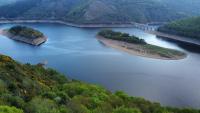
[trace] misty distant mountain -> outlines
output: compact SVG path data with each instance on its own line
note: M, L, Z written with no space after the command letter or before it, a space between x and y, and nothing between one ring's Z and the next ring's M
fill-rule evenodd
M143 23L148 22L164 22L178 19L186 17L200 15L200 7L199 9L200 1L198 0L192 0L194 1L188 0L21 0L16 0L18 1L11 4L5 5L0 8L1 12L0 13L0 18L9 18L32 19L57 19L77 23L120 23L139 22Z

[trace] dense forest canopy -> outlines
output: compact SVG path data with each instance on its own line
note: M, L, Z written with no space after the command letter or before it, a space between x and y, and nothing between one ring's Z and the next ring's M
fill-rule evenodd
M143 23L150 22L165 22L196 15L200 15L200 7L199 9L200 1L198 0L174 0L176 1L170 0L11 0L14 1L18 1L11 4L4 5L0 7L1 12L0 13L0 17L2 18L34 19L57 19L69 22L78 23L122 23L139 22Z
M14 26L10 28L9 31L11 34L18 36L20 36L33 39L40 37L43 37L44 36L43 33L42 33L39 31L32 28L31 28L24 26Z
M172 34L184 36L190 38L188 37L193 38L199 40L200 40L200 17L194 17L192 18L180 20L173 22L170 23L166 25L162 26L158 29L158 31Z

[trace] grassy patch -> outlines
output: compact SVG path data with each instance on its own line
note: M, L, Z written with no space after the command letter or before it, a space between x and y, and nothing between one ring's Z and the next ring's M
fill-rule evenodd
M185 56L186 54L182 52L175 50L161 47L153 45L148 44L143 46L145 47L144 48L149 52L152 54L157 54L161 56L161 57L172 58L175 56Z

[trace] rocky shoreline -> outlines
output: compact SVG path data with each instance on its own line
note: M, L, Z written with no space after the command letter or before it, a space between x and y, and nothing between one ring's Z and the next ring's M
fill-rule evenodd
M109 24L78 24L67 22L66 22L59 20L11 20L7 19L9 20L0 20L0 24L15 23L50 23L61 24L74 27L85 28L109 28L113 27L126 28L131 28L136 27L134 21L133 23L121 24L117 23ZM197 42L193 40L191 40L187 38L180 36L173 35L159 32L157 31L145 31L145 32L159 36L167 38L173 40L184 42L191 44L192 44L200 46L200 42L199 41Z
M85 28L97 28L108 27L106 28L113 27L120 27L124 28L123 27L127 28L129 27L133 27L136 25L133 23L121 24L117 23L103 24L78 24L67 22L66 22L59 20L0 20L0 24L13 23L52 23L61 24L74 27Z
M36 46L38 46L47 41L47 37L43 36L45 37L39 37L34 39L26 38L28 37L17 36L12 34L7 31L9 30L2 30L1 29L0 34L5 36L11 39L22 42Z

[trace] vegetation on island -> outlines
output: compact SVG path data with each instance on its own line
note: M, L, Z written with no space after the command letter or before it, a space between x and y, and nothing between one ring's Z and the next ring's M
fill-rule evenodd
M44 37L43 33L42 33L39 31L29 27L23 26L14 26L12 27L7 31L13 35L18 36L24 37L28 38L33 39L41 37Z
M103 30L99 32L98 35L108 39L111 39L125 42L134 44L141 45L142 50L145 50L147 53L160 55L162 57L169 58L173 58L175 56L185 56L185 53L175 50L161 47L149 44L144 40L139 38L135 36L130 36L129 34L125 33L117 32L110 30Z
M52 69L46 68L40 65L22 64L15 61L8 56L0 55L0 113L63 113L200 113L200 110L190 109L181 109L177 108L163 107L158 103L153 103L142 98L135 97L131 97L124 93L120 91L113 93L99 86L85 83L67 78L63 75Z
M135 36L131 36L127 33L115 32L111 30L103 30L99 32L98 35L104 37L105 38L109 38L110 39L122 41L130 43L141 44L148 44L144 41L146 40L140 39L139 38Z
M171 34L183 36L189 38L193 38L199 40L200 40L200 17L192 17L194 18L184 19L176 21L170 23L165 25L158 28L158 31Z

